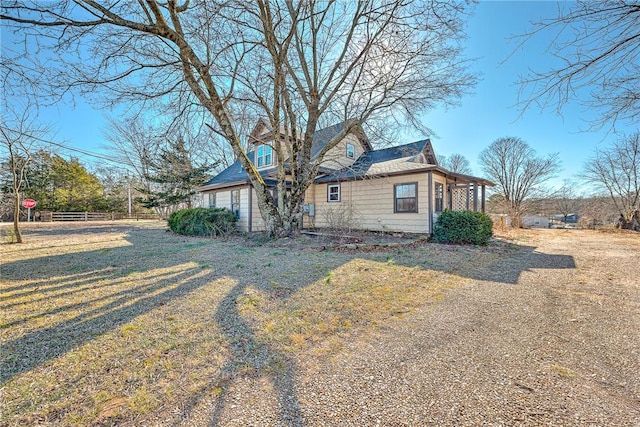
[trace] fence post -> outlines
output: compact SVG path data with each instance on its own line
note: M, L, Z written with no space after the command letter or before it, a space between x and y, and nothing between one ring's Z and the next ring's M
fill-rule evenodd
M84 216L84 221L87 222L88 220L88 213L89 212L85 211Z

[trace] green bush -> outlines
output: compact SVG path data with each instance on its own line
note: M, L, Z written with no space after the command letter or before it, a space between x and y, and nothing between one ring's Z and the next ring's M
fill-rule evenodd
M233 212L225 208L192 208L177 211L171 214L168 220L169 229L178 234L192 236L220 236L229 234L235 230L236 217Z
M490 217L482 212L462 211L455 211L445 210L439 216L434 226L431 241L439 243L472 244L477 245L486 245L493 234L492 231L493 223Z

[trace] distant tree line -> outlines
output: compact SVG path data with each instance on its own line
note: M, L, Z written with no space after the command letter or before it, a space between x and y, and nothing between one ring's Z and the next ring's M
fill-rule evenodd
M513 225L518 226L522 217L526 215L561 215L566 219L571 214L579 214L585 225L592 226L616 223L622 228L635 230L640 228L638 221L640 204L640 132L629 135L624 135L608 145L596 149L575 180L565 180L563 185L558 188L544 187L546 183L560 172L561 167L556 153L540 157L525 141L515 137L499 138L481 152L479 160L486 175L497 184L489 200L488 207L490 212L507 214L511 216ZM579 195L577 189L584 185L585 195Z
M30 198L36 200L38 204L34 212L44 211L91 212L113 212L128 213L130 196L133 213L156 211L164 217L180 207L190 207L195 188L205 182L209 166L193 167L181 142L177 142L159 153L158 158L150 161L147 174L142 178L114 166L101 166L92 172L76 157L65 158L41 148L36 151L28 153L28 160L24 153L16 157L25 164L19 200ZM10 160L5 158L0 161L0 216L4 221L14 218L16 200L14 196L13 175Z

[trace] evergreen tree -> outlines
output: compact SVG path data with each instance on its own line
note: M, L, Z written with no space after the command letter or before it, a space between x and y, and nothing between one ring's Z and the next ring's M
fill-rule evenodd
M209 165L195 166L191 159L183 138L179 137L176 141L169 144L169 148L161 151L158 158L151 162L151 174L145 177L153 184L149 190L139 189L145 196L142 202L143 206L154 209L164 218L174 211L182 207L190 208L192 204L192 196L196 194L196 188L202 185L209 177L208 173L215 165Z

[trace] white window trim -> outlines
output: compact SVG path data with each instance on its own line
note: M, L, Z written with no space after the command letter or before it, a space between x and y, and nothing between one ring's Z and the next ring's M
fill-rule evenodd
M445 191L444 184L440 182L435 182L434 187L434 211L437 213L441 213L444 209L445 203ZM441 196L442 197L438 198L438 188L442 189L441 190ZM438 209L438 201L439 199L441 203L439 207L441 209Z
M255 158L254 165L259 169L266 168L274 165L274 150L270 145L266 144L261 144L256 146L254 154ZM268 149L272 150L270 156L271 160L268 164L267 162L266 164L267 150ZM263 156L258 157L258 152L261 147L264 147L263 152ZM260 159L264 160L263 161L263 165L259 165Z
M327 187L327 202L333 203L342 201L341 200L341 191L340 184L338 183L336 184L328 184ZM337 200L331 199L332 194L331 192L331 188L337 188L337 193L333 193L337 195Z
M347 143L346 146L346 157L350 159L355 159L355 145L350 143ZM353 148L352 149L350 152L349 147ZM350 153L351 151L351 156L349 155Z
M234 212L239 219L240 215L242 200L242 195L240 189L236 189L238 190L231 190L230 195L230 208L232 212ZM234 194L237 194L237 206L234 200ZM236 208L237 207L237 209L233 209Z

